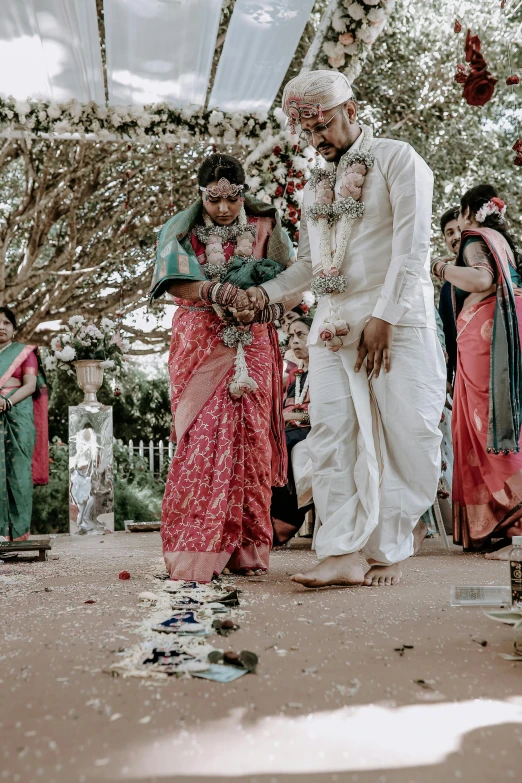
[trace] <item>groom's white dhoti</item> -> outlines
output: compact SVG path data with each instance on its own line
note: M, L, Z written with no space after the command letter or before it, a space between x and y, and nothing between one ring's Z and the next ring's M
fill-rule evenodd
M426 356L438 356L438 340L435 330L399 326L394 331L391 372L369 381L364 369L356 374L354 370L357 354L357 345L346 346L334 353L317 346L310 346L310 384L312 429L306 441L313 466L313 497L321 524L315 542L318 558L361 551L365 557L383 564L397 563L413 554L413 530L423 512L433 504L440 471L440 431L438 427L445 393L433 394L444 380L443 365L435 360L429 368L424 365Z
M338 315L352 327L337 354L327 350L319 339L320 324L331 319L328 297L321 297L310 334L310 412L312 428L306 442L313 465L313 498L322 524L315 538L319 559L360 551L378 563L389 564L401 561L413 553L413 528L435 499L440 471L440 418L444 403L446 375L442 351L437 336L434 312L434 294L429 272L429 249L433 176L428 166L407 143L378 138L371 143L376 163L367 173L361 196L366 208L362 218L355 221L342 270L348 281L347 292L333 296ZM305 209L315 201L308 184L305 189L297 263L263 286L272 301L284 301L309 287L313 274L321 270L319 229L305 220ZM368 379L364 365L358 374L354 370L361 333L372 316L394 325L390 372ZM332 247L339 240L339 225L332 229ZM334 192L339 198L339 177ZM360 145L361 136L352 147Z

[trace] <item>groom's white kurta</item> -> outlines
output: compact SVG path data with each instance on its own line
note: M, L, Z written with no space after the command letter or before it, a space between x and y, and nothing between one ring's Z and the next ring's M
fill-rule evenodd
M310 358L311 432L306 441L313 465L313 497L322 525L315 539L319 558L362 550L365 556L381 563L395 563L412 555L414 526L435 498L440 470L440 431L438 427L444 402L446 374L434 317L434 294L429 272L429 250L433 177L430 168L407 143L378 138L371 143L376 165L368 171L363 188L364 217L354 223L342 270L349 282L346 293L334 296L339 318L346 320L352 329L337 354L325 349L317 336L323 320L330 320L328 298L321 297L310 335ZM272 301L283 301L308 288L313 274L321 270L318 227L306 224L305 208L313 203L314 195L307 184L305 189L298 258L295 264L264 286ZM358 375L353 371L361 332L372 315L395 325L391 354L391 371L372 381L363 370ZM341 227L332 228L332 245ZM363 139L361 134L351 149L357 148Z

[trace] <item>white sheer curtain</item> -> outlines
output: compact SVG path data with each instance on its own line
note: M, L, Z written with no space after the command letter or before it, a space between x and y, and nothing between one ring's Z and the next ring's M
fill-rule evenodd
M104 104L105 98L99 37L95 0L0 0L0 93L5 96L11 95L19 99L34 98L65 102L74 98L83 103L91 101Z
M113 105L140 105L164 101L177 106L204 106L220 18L222 0L104 0L109 101Z
M209 106L232 112L268 110L273 103L296 49L314 4L314 0L237 0L227 33L225 44L218 66Z

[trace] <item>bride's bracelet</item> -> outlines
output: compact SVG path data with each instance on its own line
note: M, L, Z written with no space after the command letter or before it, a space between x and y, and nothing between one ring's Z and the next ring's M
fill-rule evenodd
M255 319L256 322L261 323L271 323L275 321L279 321L283 316L285 312L285 306L281 303L267 304L258 313Z
M233 304L235 300L238 291L237 287L230 283L209 282L205 282L200 286L199 296L204 301L226 307Z

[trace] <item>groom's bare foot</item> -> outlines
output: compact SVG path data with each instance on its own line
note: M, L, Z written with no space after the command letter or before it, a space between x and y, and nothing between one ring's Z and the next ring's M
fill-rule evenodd
M358 552L340 556L331 556L322 561L310 571L305 574L296 574L290 577L292 581L309 588L316 588L331 585L354 586L363 584L367 567Z
M485 554L485 559L492 560L509 561L510 557L510 552L512 548L511 544L496 551Z
M364 580L364 586L389 586L399 584L402 577L402 572L399 564L395 564L387 566L373 564L366 574Z
M417 524L413 531L414 543L414 549L413 556L417 556L421 548L423 542L427 535L428 531L428 527L425 522L420 518Z

